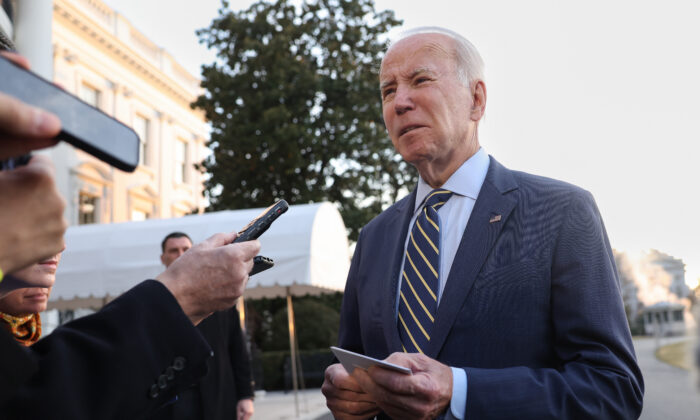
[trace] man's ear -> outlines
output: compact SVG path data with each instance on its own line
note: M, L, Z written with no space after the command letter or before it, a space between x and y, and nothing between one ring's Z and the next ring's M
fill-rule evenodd
M165 254L161 254L160 259L162 264L167 267L165 259Z
M472 98L472 110L470 116L471 120L475 121L479 121L483 116L485 112L486 103L487 97L486 88L484 82L479 80L474 83Z

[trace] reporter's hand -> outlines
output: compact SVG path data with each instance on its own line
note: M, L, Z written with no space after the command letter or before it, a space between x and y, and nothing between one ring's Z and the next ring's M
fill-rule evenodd
M59 134L61 127L60 120L55 115L26 104L19 100L6 94L0 93L0 160L23 155L31 151L55 145L57 140L53 139ZM14 53L4 51L0 54L24 68L28 69L28 62L22 57Z
M34 156L27 165L8 171L0 171L0 191L2 191L2 205L0 205L0 257L0 268L8 274L59 253L64 247L63 235L67 226L63 216L65 202L58 192L53 177L53 166L46 156ZM43 286L27 284L21 287Z
M248 279L248 274L253 268L253 258L260 251L260 242L256 240L230 244L237 235L234 233L219 233L196 245L183 254L155 279L164 284L175 297L185 313L195 325L212 313L232 307L243 293Z
M367 371L360 369L355 369L352 376L363 389L374 398L380 408L391 418L408 420L417 419L423 420L436 418L448 408L451 399L453 381L451 368L422 354L416 353L394 353L384 360L391 363L407 367L412 370L412 375L407 375L376 366L370 367Z
M238 401L237 406L237 420L249 420L254 413L254 404L252 399L248 398L246 399L242 399Z
M353 377L349 375L341 364L333 364L326 369L325 373L324 382L321 389L327 401L327 406L331 411L335 419L340 420L351 420L368 419L380 413L379 408L371 396L365 393Z

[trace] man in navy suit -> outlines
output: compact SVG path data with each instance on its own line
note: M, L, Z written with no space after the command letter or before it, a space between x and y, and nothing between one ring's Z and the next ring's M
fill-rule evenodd
M419 170L420 178L415 190L367 224L360 233L345 289L339 336L339 347L411 368L412 376L376 367L347 373L339 363L327 367L323 389L329 407L337 419L362 419L375 416L399 419L451 418L576 419L637 419L642 409L643 386L624 312L612 253L599 212L590 193L570 184L506 169L480 147L477 129L487 102L482 60L471 43L454 32L438 28L421 28L408 32L390 46L381 64L380 86L385 124L396 150Z

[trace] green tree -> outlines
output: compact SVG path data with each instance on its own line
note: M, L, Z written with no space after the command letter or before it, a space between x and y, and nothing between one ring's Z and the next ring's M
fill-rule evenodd
M338 332L340 317L338 312L320 303L306 299L299 299L294 304L294 316L298 345L300 350L328 349L329 346L337 344ZM285 307L276 313L270 326L271 332L263 343L263 349L268 350L289 350L288 314Z
M305 1L300 5L288 0L273 2L260 1L241 12L230 11L224 0L219 15L208 28L197 31L201 41L218 52L216 62L203 68L203 86L207 92L192 105L204 110L213 127L209 146L213 153L198 167L211 175L205 186L211 210L264 207L279 198L285 198L290 204L329 201L336 203L350 232L351 239L355 240L360 228L387 205L395 201L401 189L411 187L416 178L415 171L396 154L384 128L378 85L379 64L386 46L385 33L400 23L391 11L375 12L373 0L327 0Z
M328 346L337 344L339 317L343 294L337 292L315 296L307 295L293 298L293 304L297 337L300 350L328 349ZM281 298L246 300L246 320L247 330L251 337L254 347L262 351L289 351L289 337L286 298Z

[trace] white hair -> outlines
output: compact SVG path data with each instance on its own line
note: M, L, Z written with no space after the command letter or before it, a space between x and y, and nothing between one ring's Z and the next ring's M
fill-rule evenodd
M433 26L425 26L407 30L401 33L394 39L390 41L389 49L394 44L408 37L419 34L440 34L448 36L456 42L455 48L458 78L465 86L470 87L473 82L480 81L484 81L484 63L477 49L471 42L461 35L456 32L445 28Z

